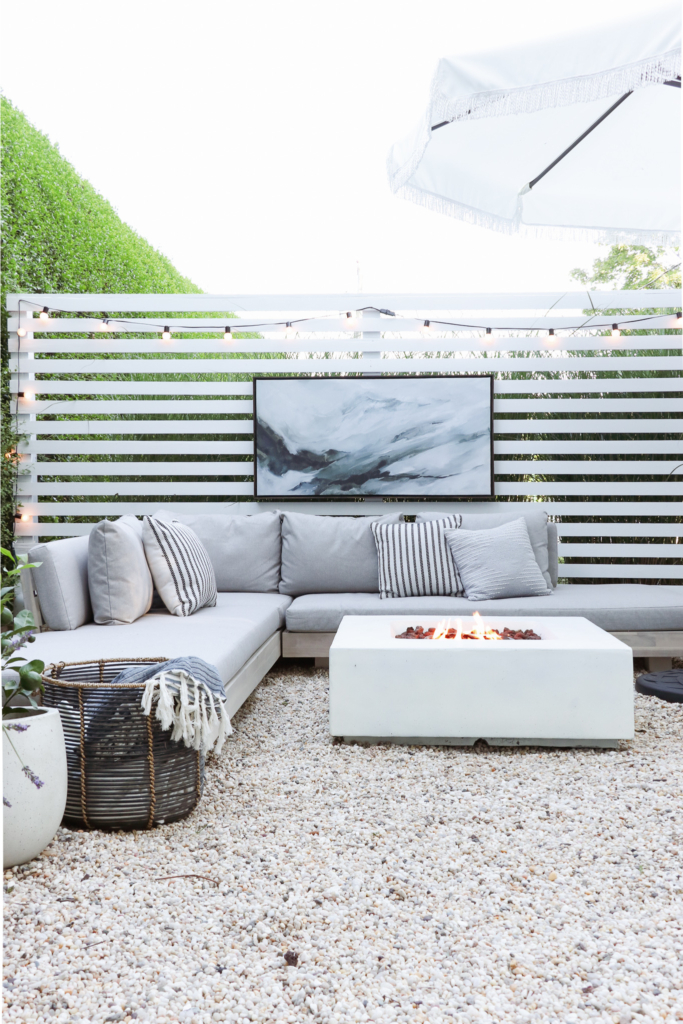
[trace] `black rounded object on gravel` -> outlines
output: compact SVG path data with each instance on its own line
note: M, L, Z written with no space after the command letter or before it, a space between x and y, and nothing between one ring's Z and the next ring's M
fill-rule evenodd
M158 719L143 714L141 703L144 684L112 686L111 681L125 668L167 660L160 658L110 659L92 662L49 665L43 675L44 687L42 705L59 709L66 744L68 781L68 790L64 821L71 826L104 829L143 829L178 820L188 815L200 801L204 780L204 759L199 752L171 740L171 730L162 730Z
M635 685L636 691L642 694L654 696L671 703L683 703L683 670L677 669L672 669L662 672L645 674L638 676Z

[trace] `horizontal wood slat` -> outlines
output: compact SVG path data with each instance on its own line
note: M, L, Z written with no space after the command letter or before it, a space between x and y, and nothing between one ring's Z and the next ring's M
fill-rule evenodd
M360 360L347 358L329 359L264 360L254 359L174 359L169 352L166 358L130 360L65 359L33 360L28 354L10 356L11 372L63 374L241 374L245 373L275 376L306 373L333 374L386 373L384 374L466 372L481 373L592 371L626 372L643 370L643 358L636 356L568 356L558 353L544 353L534 357L507 357L495 354L452 357L433 359L395 358L380 359L368 358ZM683 370L683 357L677 356L648 356L647 367L648 371L666 371L679 372Z
M180 415L189 413L218 415L253 414L253 402L234 399L220 399L214 400L198 399L186 400L179 398L173 401L133 399L109 400L38 401L33 399L19 398L18 413L31 415L74 416L90 414L101 415L126 415L147 413ZM520 399L498 398L494 400L494 412L501 413L536 412L554 413L621 412L639 413L648 412L683 412L683 398L624 399L614 398L587 399L579 398L551 399Z
M601 578L607 581L614 578L631 579L647 579L680 580L683 576L683 567L678 565L620 564L599 564L593 563L579 564L563 564L559 565L558 574L560 579L595 578Z
M22 462L22 471L56 476L127 475L162 475L173 474L202 476L211 475L251 475L253 471L253 461L233 462L128 462L55 462ZM519 475L523 474L548 475L556 474L569 475L669 475L677 464L673 460L636 462L595 460L575 461L541 461L499 460L494 463L495 475Z
M571 291L498 293L390 293L382 292L272 295L268 294L163 294L11 293L6 297L7 309L12 312L32 308L37 311L46 305L51 308L101 314L107 311L150 313L161 311L184 313L217 313L229 310L235 313L276 311L307 315L314 312L351 311L372 307L387 308L396 311L419 311L425 314L439 310L535 310L539 312L553 310L613 309L680 308L681 294L676 289L612 291L578 290Z
M404 331L399 336L395 327L392 331L380 331L380 337L370 339L329 331L321 336L304 330L293 339L232 338L185 338L174 335L170 340L128 337L124 339L103 335L99 337L82 339L39 335L9 342L10 353L56 354L63 353L136 353L157 355L204 352L224 355L239 352L299 352L318 351L353 352L378 350L388 352L408 351L430 353L436 350L494 352L536 351L540 352L649 349L681 349L681 332L674 334L623 335L616 339L606 334L587 336L573 332L552 336L487 336L482 334L464 337L449 331L435 331L427 336ZM519 331L526 329L521 325L511 328ZM648 330L654 325L646 324Z
M172 395L180 397L215 395L252 395L252 382L228 381L203 381L181 380L169 382L129 381L32 380L29 387L37 394L92 395ZM650 376L646 378L601 378L504 380L494 379L494 392L501 395L524 394L553 394L647 392L683 392L683 382L680 377L664 377ZM14 378L9 389L13 395L29 386Z
M35 439L20 443L18 451L36 454L52 454L89 455L97 453L106 454L212 454L253 454L253 441L209 441L120 441L108 440L48 441ZM494 441L494 454L667 454L683 461L683 440L607 441L585 441L580 439L569 441L545 441L541 440L525 441Z
M586 501L544 501L534 502L535 507L543 509L550 515L579 516L683 516L683 501L597 501L586 499ZM270 502L260 501L228 503L238 512L249 513L268 511L278 508L282 511L316 512L321 514L340 515L382 514L399 511L414 514L429 508L429 504L413 502L374 502L276 501ZM52 503L25 501L21 510L30 515L69 515L80 516L144 514L145 508L134 503L110 502L64 502ZM477 507L477 503L460 503L455 507L459 511L496 511L495 502L487 502L483 509ZM210 511L220 511L225 503L204 502L199 496L191 505L192 510L206 505ZM174 502L167 505L170 510L178 512L187 507ZM448 502L439 502L439 511L454 507ZM602 533L610 524L598 524ZM502 510L508 511L511 503L506 502Z
M640 558L676 559L680 561L683 557L682 545L674 543L657 543L653 544L637 543L561 543L558 547L560 557L567 558L587 557Z
M226 434L253 434L253 420L211 419L185 420L63 420L39 420L31 424L30 429L35 435L56 434ZM589 419L551 420L546 419L494 420L494 433L533 434L570 433L657 433L676 434L683 431L683 420L671 419Z

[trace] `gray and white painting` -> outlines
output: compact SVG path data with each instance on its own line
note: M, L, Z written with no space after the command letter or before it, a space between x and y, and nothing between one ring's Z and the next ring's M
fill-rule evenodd
M256 379L256 494L262 496L293 497L370 496L482 496L491 495L491 390L489 377L428 378Z

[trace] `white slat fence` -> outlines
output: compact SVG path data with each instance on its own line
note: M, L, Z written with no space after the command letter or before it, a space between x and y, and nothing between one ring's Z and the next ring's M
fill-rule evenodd
M257 512L275 505L253 499L252 375L259 374L495 373L494 443L497 502L537 501L560 526L561 578L682 582L680 534L683 530L683 455L683 394L680 322L671 313L680 309L680 292L660 290L532 294L356 295L8 295L13 404L22 434L17 547L24 551L38 538L85 534L100 517L154 512L162 503L173 511ZM365 514L388 504L367 501L276 502L279 508L331 514ZM613 322L653 313L657 318L633 326L646 334L604 336ZM488 509L491 503L439 502L443 510ZM105 315L135 321L105 333L98 330ZM401 501L405 513L418 512L424 503ZM225 343L222 329L227 323L238 336ZM284 336L283 321L292 321L297 336ZM54 311L47 322L37 319L43 305ZM160 324L172 330L172 341L161 341ZM426 319L433 324L428 337L418 330ZM346 311L354 312L357 324L347 327ZM483 326L499 332L487 342ZM463 325L455 328L438 325L443 320Z

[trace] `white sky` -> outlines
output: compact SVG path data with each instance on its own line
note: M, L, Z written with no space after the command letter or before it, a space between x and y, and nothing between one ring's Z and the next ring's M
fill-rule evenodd
M522 240L463 224L392 196L387 183L385 161L390 144L410 130L425 107L432 73L440 55L488 49L642 13L643 0L372 0L102 0L35 0L5 6L2 90L116 208L121 217L207 292L355 292L359 263L363 289L402 292L547 290L570 287L569 271L576 266L589 267L601 248L592 244Z

